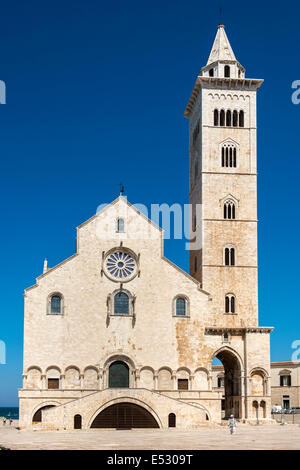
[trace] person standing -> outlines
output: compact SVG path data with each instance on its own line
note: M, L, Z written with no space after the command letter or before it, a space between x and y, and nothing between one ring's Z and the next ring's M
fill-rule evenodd
M6 423L6 417L1 418L3 419L3 425L7 424Z
M236 432L236 428L237 424L236 419L235 419L233 414L231 414L229 419L228 421L228 425L230 429L230 433L233 434L237 433Z

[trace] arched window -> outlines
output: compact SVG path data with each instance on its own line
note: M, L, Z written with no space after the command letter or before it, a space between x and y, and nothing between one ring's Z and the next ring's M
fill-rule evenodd
M227 246L229 247L225 247L224 254L225 262L225 266L234 266L235 264L235 248L231 247Z
M114 314L121 315L128 315L129 313L129 296L124 292L118 291L114 296Z
M82 427L82 416L78 414L77 413L74 417L74 429L81 429Z
M182 297L178 297L176 300L176 316L186 316L186 299Z
M227 200L224 204L224 219L226 219L230 220L235 219L236 212L235 209L235 205L233 201L231 200Z
M125 225L124 220L123 218L119 218L117 221L117 232L124 232L124 229Z
M170 413L168 416L168 427L176 427L176 415L174 413Z
M229 65L225 65L224 70L224 76L227 78L231 77L230 76L230 67Z
M237 110L234 110L233 113L233 127L237 127L238 125L238 114Z
M216 108L214 111L214 126L218 126L219 124L219 112Z
M225 126L225 112L226 111L222 110L220 112L220 126Z
M239 127L244 127L244 111L242 110L240 110L239 115Z
M212 67L209 71L209 76L212 77L214 76L214 70Z
M122 361L115 361L110 365L109 370L109 388L129 388L129 368L127 364Z
M221 153L221 163L222 167L226 167L227 168L231 167L236 168L237 164L237 150L234 144L228 143L227 143L222 146Z
M231 126L231 111L229 110L227 110L226 115L226 126L229 127Z
M50 296L49 302L48 313L53 314L62 314L63 312L62 300L62 296L59 294L54 294Z
M227 294L225 297L225 313L235 313L235 296L232 294Z

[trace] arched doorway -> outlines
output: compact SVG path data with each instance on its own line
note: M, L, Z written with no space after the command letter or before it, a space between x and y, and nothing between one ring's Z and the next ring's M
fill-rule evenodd
M113 428L120 429L143 428L160 428L156 420L148 410L138 405L131 403L124 402L115 404L108 407L98 414L91 424L91 428Z
M36 411L32 419L32 423L34 424L37 423L41 423L42 421L42 410L45 410L56 406L54 405L48 405L40 408Z
M223 349L216 353L214 357L218 359L222 363L224 370L224 400L223 405L225 414L223 418L228 419L232 413L235 418L240 418L242 413L241 390L241 367L240 362L238 358L233 352L228 349Z
M122 361L115 361L110 365L109 370L109 388L129 388L129 368L127 364Z

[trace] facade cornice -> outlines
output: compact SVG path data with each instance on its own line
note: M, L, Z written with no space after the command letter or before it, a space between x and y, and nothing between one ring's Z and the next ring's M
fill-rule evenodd
M247 333L264 333L268 334L273 331L274 327L205 327L205 334L209 335L209 334L213 335L214 334L221 334L226 333L241 334L243 335Z

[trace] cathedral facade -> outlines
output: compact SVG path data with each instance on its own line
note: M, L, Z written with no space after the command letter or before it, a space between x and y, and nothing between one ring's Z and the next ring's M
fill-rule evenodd
M21 428L66 429L109 428L192 428L218 422L232 414L241 421L269 421L271 401L270 378L270 329L258 325L257 252L256 129L256 94L263 80L245 78L244 68L236 59L223 27L220 23L207 64L201 69L185 111L190 127L190 202L192 209L192 231L201 234L201 245L190 249L190 275L185 272L163 256L163 231L121 196L77 228L77 249L74 255L51 269L45 262L43 274L38 277L36 284L25 290L23 389L19 390ZM223 365L224 385L221 391L213 386L213 362L216 357Z

